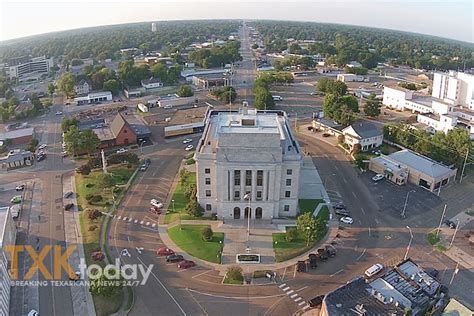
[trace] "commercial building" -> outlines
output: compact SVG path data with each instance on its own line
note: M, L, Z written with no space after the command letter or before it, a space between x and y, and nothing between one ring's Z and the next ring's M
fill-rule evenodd
M342 134L344 135L344 141L350 148L352 150L356 144L359 144L362 151L368 151L378 147L382 145L383 139L383 131L374 124L370 122L364 121L358 121L342 130Z
M98 92L92 92L84 96L74 97L74 101L77 105L90 104L108 101L112 101L112 93L109 91L100 91Z
M35 136L35 131L34 127L29 127L31 128L26 128L11 130L7 132L3 133L0 134L0 141L2 141L7 144L15 145L26 144L30 142Z
M15 78L21 81L26 78L36 75L47 74L53 66L53 58L46 58L46 56L42 56L40 57L31 58L27 57L23 57L17 58L10 60L9 65L7 69L7 74L11 80Z
M296 216L298 212L298 207L300 172L303 160L299 144L292 134L286 114L281 111L272 111L262 112L246 108L236 111L209 111L207 116L203 134L197 146L195 155L197 175L197 195L198 201L208 214L217 213L218 218L229 219L237 219L250 217L254 219L268 219L291 216Z
M32 153L29 151L27 151L19 149L15 149L10 151L7 156L0 159L0 163L2 167L2 168L11 169L18 168L26 166L31 166L34 158Z
M90 90L90 86L88 82L84 79L75 85L74 86L74 90L77 96L78 95L88 94Z
M405 149L386 156L384 155L372 158L369 163L369 169L380 174L384 174L387 179L399 185L402 185L408 182L418 185L430 191L435 191L455 180L457 169L452 169L429 158L407 149Z
M10 213L9 207L2 207L0 210L0 315L9 315L10 296L11 284L9 269L11 265L11 257L9 252L4 251L4 246L14 246L16 238L16 226Z
M338 74L337 77L337 81L346 82L360 82L364 81L364 77L359 75L351 74Z
M142 93L142 89L135 89L125 88L123 91L124 94L126 98L130 99L131 98L140 97Z
M192 84L200 88L207 89L215 87L220 87L229 85L229 79L227 75L225 74L208 74L206 75L192 76Z
M228 69L219 68L217 69L193 69L187 68L181 71L181 76L187 80L185 81L192 82L192 81L193 76L200 77L198 76L211 75L218 75L220 76L226 74L228 71Z
M161 82L161 80L157 78L148 78L150 79L141 80L141 86L146 89L152 89L159 88L164 86L163 82Z
M394 267L389 269L381 276L372 280L361 277L355 279L325 295L320 312L320 316L345 315L406 315L409 309L411 315L417 316L425 314L430 307L435 306L437 302L445 297L445 293L441 293L441 286L439 282L428 274L419 266L409 259L403 261Z

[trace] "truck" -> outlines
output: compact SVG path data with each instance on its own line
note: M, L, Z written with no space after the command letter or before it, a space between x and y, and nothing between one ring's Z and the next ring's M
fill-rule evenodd
M142 103L139 103L137 107L138 107L138 108L141 112L145 113L149 111L148 107Z
M21 210L21 204L15 204L10 206L10 212L13 218L13 219L17 219L19 217Z

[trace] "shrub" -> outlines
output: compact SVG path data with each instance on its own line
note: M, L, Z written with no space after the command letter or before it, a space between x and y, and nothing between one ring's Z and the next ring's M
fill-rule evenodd
M195 199L197 192L197 186L194 184L190 184L192 185L187 186L185 191L184 193L187 198L191 200L191 199Z
M198 203L196 199L192 199L187 205L185 209L185 212L192 216L197 217L201 217L203 214L203 209Z
M87 215L90 220L95 220L99 218L103 215L99 210L95 209L88 209L87 211Z
M291 242L297 238L298 236L298 232L296 228L290 228L286 230L286 236L285 234L286 241Z
M242 268L238 266L232 266L228 268L227 269L226 274L226 278L233 280L238 280L242 281L243 279Z
M101 168L102 166L102 162L101 158L90 157L88 161L86 165L87 165L92 169L97 168Z
M205 241L211 241L213 237L213 232L211 228L209 227L204 227L202 230L201 235L202 233L202 239Z
M87 183L86 186L86 188L90 188L94 186L96 184L92 183Z
M101 173L97 175L97 181L101 189L107 188L113 185L113 178L111 174L107 173Z
M85 164L81 166L76 169L78 173L83 174L81 175L86 175L90 174L91 170L91 167L87 164Z

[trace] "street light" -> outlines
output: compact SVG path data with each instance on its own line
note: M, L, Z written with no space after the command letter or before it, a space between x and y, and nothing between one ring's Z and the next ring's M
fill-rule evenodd
M405 213L406 209L409 196L410 193L415 192L417 191L414 190L412 190L407 193L403 209L401 213L401 217L404 218L405 218Z
M411 228L407 225L406 228L409 230L410 234L410 238L406 251L404 258L404 260L406 260L408 256L409 250L412 242L413 236Z
M306 227L307 233L307 242L306 247L308 247L309 246L310 228L309 226Z
M252 194L248 193L244 195L244 200L248 200L249 203L247 217L248 221L247 234L247 238L249 241L250 231L250 226L251 208L251 195Z
M142 157L143 155L142 147L143 145L143 144L147 141L143 140L140 142L140 153Z

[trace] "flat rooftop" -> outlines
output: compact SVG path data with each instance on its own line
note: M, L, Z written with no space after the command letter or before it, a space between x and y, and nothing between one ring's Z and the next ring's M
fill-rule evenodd
M0 133L0 140L14 139L16 138L33 135L34 133L34 127L29 127L31 128L25 128L16 130L12 130L4 133Z
M435 178L451 173L454 171L446 166L431 159L406 149L390 154L388 157L422 173L426 174Z

